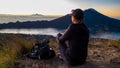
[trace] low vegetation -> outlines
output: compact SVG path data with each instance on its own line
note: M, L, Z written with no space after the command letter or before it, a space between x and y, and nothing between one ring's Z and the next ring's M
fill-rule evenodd
M4 34L0 34L0 68L9 68L7 67L12 68L14 67L14 63L15 63L17 59L21 58L22 54L25 52L29 51L32 47L35 42L36 41L32 38L23 38L22 36L18 35Z
M15 34L0 34L0 68L14 68L15 63L16 65L17 60L22 58L24 53L25 53L29 52L31 48L32 48L36 41L36 38L32 36L15 35L13 35ZM97 47L103 46L104 47L114 47L118 49L120 52L120 40L116 40L104 39L96 38L92 38L91 40L90 38L89 47L90 48L94 46ZM49 43L51 47L54 47L52 48L56 51L54 52L58 52L58 49L59 51L57 44L55 40L55 38L51 39L50 38L50 43ZM120 57L116 58L119 59L120 59Z
M102 46L109 47L107 46L111 47L109 46L117 48L120 50L120 40L116 40L108 39L96 38L91 38L89 41L89 46Z

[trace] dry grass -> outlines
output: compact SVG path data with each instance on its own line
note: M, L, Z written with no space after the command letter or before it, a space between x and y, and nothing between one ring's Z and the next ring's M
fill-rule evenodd
M102 46L109 47L107 46L115 47L119 49L120 49L120 40L116 40L106 39L95 38L91 38L93 39L90 39L89 44L89 46Z
M13 68L14 64L15 61L19 58L20 58L23 52L28 51L31 49L35 41L33 41L35 40L31 38L27 39L23 38L22 36L18 35L14 36L16 35L5 34L1 34L2 37L0 41L4 42L0 45L1 46L0 55L0 68L9 68L7 67L12 68Z
M0 34L0 68L9 68L7 67L12 68L14 68L14 65L17 59L18 60L20 57L21 59L22 54L25 52L31 51L30 50L35 42L35 39L31 37L24 37L20 35L6 34ZM102 46L109 47L107 46L111 47L115 47L119 49L120 51L120 40L113 40L101 39L98 38L94 39L90 39L89 46L89 47L94 46L99 46L97 47ZM56 51L54 52L58 52L59 48L57 45L57 42L55 40L54 38L54 40L50 40L50 41L49 45ZM118 59L120 59L119 57ZM49 62L48 63L49 65Z
M59 48L56 41L54 40L50 40L49 45L54 49L56 53L58 52Z

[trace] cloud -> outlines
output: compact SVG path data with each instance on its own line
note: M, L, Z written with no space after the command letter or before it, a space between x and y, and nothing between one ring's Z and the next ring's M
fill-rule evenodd
M76 7L76 5L72 5L72 4L64 0L1 0L0 3L1 7L0 5L1 10L0 8L0 13L19 13L17 14L22 13L27 13L27 14L31 13L35 13L48 14L65 14L69 12L70 10L71 9Z

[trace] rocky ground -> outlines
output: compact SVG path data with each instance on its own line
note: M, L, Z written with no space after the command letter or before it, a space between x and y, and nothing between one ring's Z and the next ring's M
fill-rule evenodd
M48 60L35 60L27 58L26 57L21 60L18 61L17 68L120 68L120 50L117 48L110 46L90 46L88 50L88 56L86 64L81 66L73 67L66 64L61 60L56 57L52 59Z
M7 68L13 68L13 67L15 68L120 68L120 40L116 41L112 40L102 39L97 38L99 39L90 39L88 51L88 56L87 61L84 65L73 67L68 65L63 61L59 59L56 57L53 58L48 60L43 60L31 59L26 57L22 57L22 58L16 60L14 65L16 65L12 67L7 65L5 62L5 65L9 67L5 67ZM54 37L50 36L41 35L35 36L31 35L33 36L27 35L21 35L5 34L0 34L0 46L1 44L0 48L2 49L6 46L8 46L8 48L12 47L11 48L8 52L2 51L0 51L1 52L0 55L1 59L0 62L3 63L3 61L7 61L6 59L12 56L20 56L21 54L20 55L16 53L20 53L22 49L20 50L15 48L20 48L21 45L25 47L27 50L29 46L33 44L35 40L39 40L48 39L50 40L50 46L54 49L56 53L58 52L58 48ZM12 61L13 57L8 60L11 61ZM7 55L5 56L1 55L3 54ZM3 57L4 59L4 60L2 59ZM31 43L30 41L31 39ZM15 55L13 54L17 54ZM2 65L1 63L0 65ZM25 46L26 45L28 46Z

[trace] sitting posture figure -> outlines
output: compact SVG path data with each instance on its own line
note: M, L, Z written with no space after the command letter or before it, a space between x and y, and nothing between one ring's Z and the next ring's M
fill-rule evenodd
M59 33L57 35L57 42L59 46L61 55L62 55L64 61L68 63L68 64L73 66L80 65L84 64L86 60L88 48L89 35L89 31L85 24L84 23L84 12L80 9L74 9L76 10L72 10L71 19L72 19L72 23L66 30L63 34Z

